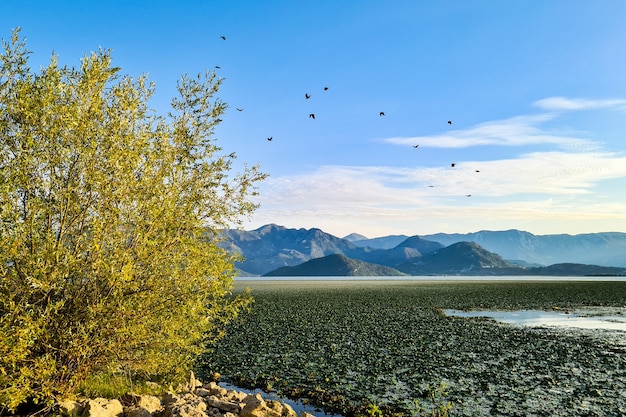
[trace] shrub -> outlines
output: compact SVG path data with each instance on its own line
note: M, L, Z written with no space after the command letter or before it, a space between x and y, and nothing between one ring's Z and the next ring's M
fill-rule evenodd
M265 177L256 167L244 167L242 173L228 176L235 154L223 155L211 136L227 106L214 97L221 83L214 73L182 78L178 84L179 97L172 100L172 112L160 117L146 105L155 88L145 77L118 76L120 69L111 66L111 52L102 49L83 58L79 68L60 66L55 55L48 66L33 74L27 66L29 54L17 29L3 46L0 64L0 404L13 410L24 401L47 402L58 396L70 396L89 374L117 372L139 379L174 379L187 373L206 343L221 336L223 325L249 302L248 295L231 296L235 258L218 246L220 229L237 223L256 208L248 199L256 193L255 183Z

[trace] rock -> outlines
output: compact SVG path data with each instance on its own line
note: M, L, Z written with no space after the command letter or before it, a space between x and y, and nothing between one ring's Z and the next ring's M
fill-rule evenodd
M219 386L214 381L205 386L197 387L190 391L184 391L184 395L166 391L160 398L150 395L142 395L128 394L114 400L99 398L87 400L82 404L74 401L65 401L58 404L59 414L68 417L236 417L298 417L292 407L275 400L264 400L260 394L248 394L234 390L228 390ZM186 389L200 383L192 374L188 383L182 385ZM315 417L309 414L305 413L300 417Z
M162 396L161 401L162 405L167 407L171 404L175 403L180 400L179 396L172 392L167 392Z
M71 400L65 400L67 401L62 401L57 404L60 414L64 416L75 417L80 416L84 412L84 408L79 402Z
M195 378L195 375L192 370L190 373L189 383L188 381L187 387L182 386L181 389L189 392L193 392L196 388L202 387L203 385L201 381Z
M163 408L160 399L154 396L146 395L139 396L131 396L127 400L132 404L124 409L124 417L151 417L155 414L159 413Z
M122 405L119 400L115 399L95 398L97 399L88 400L84 407L84 410L82 414L83 417L119 417L123 416L123 409Z
M144 408L132 407L133 408L129 408L125 409L124 416L127 417L152 417L153 415L152 413L145 409Z
M283 409L282 413L282 417L298 417L297 414L290 405L286 404L282 404Z
M156 413L162 409L161 401L158 397L149 395L140 395L138 403L137 401L137 406L145 409L151 413Z
M211 395L211 391L205 388L199 387L201 388L197 388L194 390L194 394L200 397L207 397Z
M184 404L179 407L177 407L173 410L172 417L207 417L206 410L206 404L203 410L202 407L189 404ZM199 404L204 404L203 402Z
M219 397L221 397L226 396L228 392L225 388L221 387L216 383L214 382L210 382L207 387L210 392L211 395L215 395Z
M231 401L236 402L242 402L243 400L247 395L246 393L240 391L232 390L228 390L228 391L225 396Z
M280 417L281 413L267 406L267 404L259 394L253 395L249 395L243 400L244 406L240 413L240 417Z
M205 400L208 405L216 408L222 411L234 413L238 413L241 409L240 405L236 403L222 400L214 396L210 396Z

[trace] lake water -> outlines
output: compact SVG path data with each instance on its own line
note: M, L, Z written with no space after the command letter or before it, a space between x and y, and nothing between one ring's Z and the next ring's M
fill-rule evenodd
M616 330L626 332L626 315L621 314L601 315L593 315L589 312L584 313L552 311L531 310L511 311L463 311L448 309L442 311L448 316L469 317L488 317L500 322L537 327L553 326L592 329ZM622 308L617 311L620 312L626 308Z
M626 281L626 276L523 276L470 276L450 275L440 276L435 276L333 276L292 276L270 277L237 277L235 281L341 281L599 281Z
M244 392L248 394L260 394L264 400L275 400L288 405L291 406L298 416L301 416L304 411L317 417L343 417L342 415L325 412L317 407L312 406L299 400L293 400L270 393L264 391L260 389L251 390L243 388L224 382L219 382L219 386L230 390L230 389L241 392Z

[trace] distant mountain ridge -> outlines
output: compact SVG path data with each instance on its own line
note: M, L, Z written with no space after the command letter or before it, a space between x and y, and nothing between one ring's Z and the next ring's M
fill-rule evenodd
M546 265L561 263L577 263L619 267L626 267L626 233L612 232L607 232L572 235L566 234L544 235L535 235L531 233L518 230L508 230L506 231L482 231L464 234L449 234L441 233L421 236L425 239L438 242L446 246L462 241L474 242L479 244L487 250L497 253L506 259L516 259L531 263Z
M493 269L516 268L513 264L505 260L497 254L487 251L479 245L473 242L458 242L429 254L424 256L407 262L399 267L400 270L409 274L414 275L447 274L471 274L488 269Z
M544 265L565 264L569 273L576 275L576 270L585 270L584 274L619 274L621 270L613 269L596 272L597 268L611 266L626 267L626 233L603 233L579 235L553 235L539 236L516 230L495 232L485 231L468 234L441 234L405 237L400 235L363 240L361 235L353 234L348 236L352 241L326 233L319 229L291 229L273 224L269 224L255 230L247 231L232 229L224 231L222 246L231 251L241 253L245 259L236 265L242 275L262 275L282 267L296 266L318 258L339 254L351 259L394 268L408 274L473 274L478 270L496 274L518 274L522 272L535 273ZM543 269L546 274L555 274L563 268ZM581 264L597 265L593 270L581 268ZM472 259L475 263L463 263L464 256ZM467 243L456 247L447 248L461 242Z
M299 265L293 266L285 266L269 272L263 276L401 276L405 274L393 268L389 267L348 258L340 254L334 254L319 258L313 259Z
M335 254L340 254L352 259L394 267L412 258L423 255L443 247L440 243L426 241L418 237L412 239L399 248L385 249L375 249L368 247L359 247L344 239L326 233L318 229L290 229L273 224L269 224L252 231L245 231L232 229L224 231L225 242L221 246L233 252L241 253L245 259L236 265L243 275L262 275L281 267L298 265L313 259Z

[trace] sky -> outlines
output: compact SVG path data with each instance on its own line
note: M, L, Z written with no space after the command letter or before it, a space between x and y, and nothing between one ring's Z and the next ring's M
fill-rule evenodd
M99 48L112 49L113 63L133 78L145 74L156 83L156 94L148 105L165 115L181 76L214 71L224 79L218 97L230 106L214 134L225 154L237 152L235 171L257 163L269 177L259 185L259 209L242 224L247 231L272 223L291 228L319 228L340 238L354 232L370 238L395 234L416 235L518 229L539 235L626 231L626 0L453 0L265 1L217 0L213 1L111 0L77 1L23 0L4 3L0 17L0 37L8 40L17 26L32 52L30 64L34 71L48 64L54 52L62 65L79 66L82 57Z

